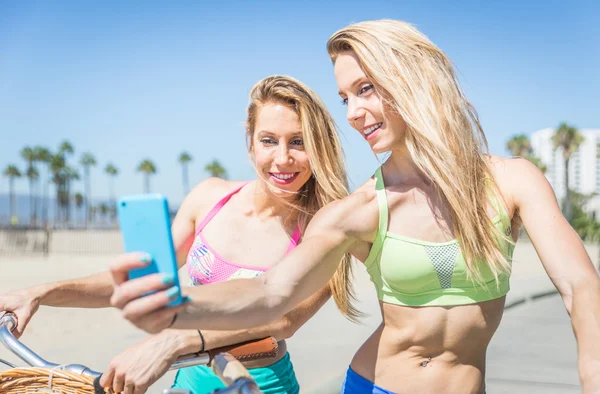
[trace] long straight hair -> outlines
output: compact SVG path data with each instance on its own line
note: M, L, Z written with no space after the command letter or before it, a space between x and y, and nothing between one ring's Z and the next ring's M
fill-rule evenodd
M487 212L491 190L500 205L503 201L489 167L487 141L475 110L464 94L459 84L453 65L446 55L425 36L407 22L389 20L378 20L357 23L344 28L333 34L327 44L328 53L333 63L339 54L350 51L356 55L363 70L381 96L386 106L400 115L407 124L405 144L415 164L431 179L445 203L449 206L455 233L467 265L467 275L475 282L482 283L482 264L487 264L496 279L501 274L510 272L510 264L499 242L509 238L495 227Z
M262 106L269 103L282 104L293 110L297 115L301 124L304 147L309 159L312 175L299 192L292 207L298 211L298 219L303 231L316 212L330 202L344 198L349 194L343 151L335 123L318 95L301 82L288 76L277 75L268 77L258 82L251 90L246 129L249 147L251 151L257 116ZM356 321L361 314L353 305L355 298L352 283L352 261L350 255L346 253L329 284L338 309L350 320Z

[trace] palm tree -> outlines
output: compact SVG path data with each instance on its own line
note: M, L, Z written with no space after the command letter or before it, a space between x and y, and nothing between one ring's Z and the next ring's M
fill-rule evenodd
M86 216L85 220L86 222L86 227L89 223L90 219L89 208L91 197L90 174L90 167L95 166L97 163L95 157L91 153L87 152L81 156L80 163L84 170L84 182L85 194Z
M541 161L541 159L533 155L531 155L526 159L528 160L534 164L542 173L546 173L547 169L546 165Z
M81 212L81 210L84 204L84 198L82 194L78 192L74 196L76 206L79 212ZM85 212L84 213L85 215ZM87 226L87 223L86 224Z
M114 179L119 173L118 168L111 163L108 163L105 168L105 172L109 177L109 198L111 203L111 207L114 208L116 201L114 186ZM114 220L116 210L111 208L111 216Z
M157 173L157 169L153 162L149 159L145 159L137 166L137 171L144 173L144 192L149 194L150 190L150 176Z
M70 219L71 203L71 194L70 192L72 184L72 181L81 179L80 178L79 172L71 167L67 166L64 170L64 182L65 180L64 198L63 202L64 204L64 208L66 212L66 223L69 223Z
M39 177L39 173L35 169L35 164L36 158L34 149L28 146L26 146L21 150L20 154L23 159L27 162L27 166L26 175L29 180L29 209L30 223L35 224L37 215L35 206L36 204L34 188L35 188L36 181Z
M52 181L56 186L56 220L69 220L69 210L70 202L69 187L74 175L79 175L77 174L73 174L73 170L67 164L67 155L73 154L74 150L70 142L64 140L59 146L57 153L51 156L50 161L50 168L53 175Z
M66 156L66 154L73 154L74 152L74 150L72 145L68 140L67 142L66 140L62 142L59 147L59 154Z
M555 150L561 148L564 161L565 181L565 198L563 201L563 212L567 220L571 220L571 194L569 186L569 163L572 156L579 148L579 146L583 143L585 139L574 126L572 127L563 122L555 132L552 138Z
M14 180L21 177L22 175L18 168L14 165L8 165L2 174L7 177L8 177L9 181L10 201L10 214L12 223L16 222L17 218L16 209L16 196L14 188Z
M179 162L182 166L182 177L183 181L184 195L186 195L189 191L189 186L188 167L188 163L192 161L193 159L191 155L187 152L185 151L180 154L179 158Z
M30 225L36 225L37 221L37 213L35 212L36 206L36 202L35 195L33 194L32 187L38 183L39 177L39 172L35 166L31 165L32 166L28 166L25 174L29 181L30 188ZM31 212L32 208L34 212ZM31 207L33 203L33 208ZM32 198L33 195L33 199Z
M61 202L64 187L64 176L61 174L66 166L66 161L64 155L60 153L56 153L50 157L49 165L52 176L52 181L55 185L56 189L56 198L55 217L55 221L60 221L62 215L61 206Z
M68 223L70 218L70 207L71 197L70 193L72 181L80 179L79 173L74 169L67 165L64 155L58 154L51 157L51 169L53 173L52 181L55 183L57 195L56 197L57 203L57 219L62 220Z
M42 219L42 223L47 224L48 216L48 187L50 183L49 175L50 173L50 161L52 156L50 152L47 148L40 146L36 146L34 149L36 160L45 164L46 166L46 180L41 182L43 186L42 191L41 205L40 210Z
M510 151L512 157L519 157L527 159L535 165L544 173L547 171L547 167L543 163L538 157L534 156L531 142L528 136L524 134L512 136L512 138L506 142L506 149Z
M516 135L511 138L506 144L506 148L510 151L513 157L521 157L526 158L531 155L533 151L532 148L531 143L528 136L524 134L519 134L521 135Z
M92 219L92 222L96 222L96 216L98 209L98 208L94 206L90 206L89 209L90 214Z
M206 171L209 172L210 176L225 179L227 179L227 173L224 167L222 167L220 163L216 160L213 160L213 161L206 165L205 168Z
M105 203L101 203L99 206L100 217L104 220L106 216L109 212L109 208L107 204Z

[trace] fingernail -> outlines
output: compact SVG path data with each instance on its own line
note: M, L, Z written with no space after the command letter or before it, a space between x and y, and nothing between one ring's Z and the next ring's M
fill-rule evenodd
M164 274L161 279L161 280L164 285L170 285L174 283L175 279L175 278L173 274Z
M178 295L179 291L178 287L174 287L176 286L169 288L167 291L167 295L169 299L175 298Z
M140 261L144 263L150 263L152 260L151 254L145 253L140 257Z

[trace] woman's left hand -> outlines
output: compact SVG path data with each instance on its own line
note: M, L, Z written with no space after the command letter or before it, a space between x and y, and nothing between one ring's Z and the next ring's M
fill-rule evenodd
M111 305L122 310L122 316L139 328L149 333L157 333L171 326L176 318L176 314L184 308L185 304L173 307L166 305L172 301L176 294L176 288L172 286L175 279L161 274L155 274L132 280L128 280L128 274L130 270L143 267L148 264L142 258L144 254L136 253L129 253L121 256L111 264L110 269L113 281L114 290L111 300ZM145 295L152 291L153 294Z
M160 334L148 338L140 343L130 347L112 360L100 380L101 386L112 388L115 393L134 394L144 394L150 386L165 374L173 363L177 360L179 339L175 331L165 331Z

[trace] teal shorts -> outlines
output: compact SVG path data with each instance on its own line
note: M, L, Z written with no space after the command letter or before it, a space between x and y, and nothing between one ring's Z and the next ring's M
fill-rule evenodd
M250 373L263 393L268 394L299 394L299 387L288 352L282 359L275 363L266 367L249 369ZM214 374L210 368L206 366L196 366L179 370L175 378L175 381L172 387L191 390L193 394L207 394L217 389L225 388L218 377Z

